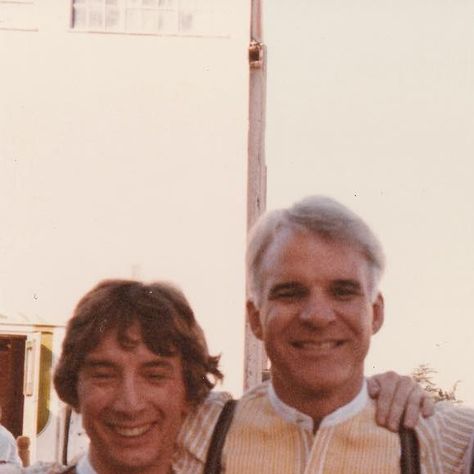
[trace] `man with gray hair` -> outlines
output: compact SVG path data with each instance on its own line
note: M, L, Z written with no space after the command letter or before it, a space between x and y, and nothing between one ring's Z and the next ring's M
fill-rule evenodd
M247 254L248 301L247 312L252 331L264 344L271 363L271 379L245 394L238 404L223 452L223 463L226 474L392 473L400 472L401 450L400 437L376 424L374 402L368 397L364 371L364 361L369 349L371 336L381 328L384 320L384 301L378 285L384 269L384 255L379 241L364 221L350 210L330 198L316 196L307 198L289 208L266 213L250 232ZM418 423L416 429L423 473L460 473L463 456L474 428L474 412L470 409L438 404L435 415Z

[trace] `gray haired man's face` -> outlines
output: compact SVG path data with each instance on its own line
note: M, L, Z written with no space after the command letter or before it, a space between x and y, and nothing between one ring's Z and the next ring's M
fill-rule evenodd
M302 395L337 392L343 399L346 393L349 400L359 391L363 377L363 363L369 348L371 335L381 327L383 320L383 300L381 295L371 296L370 273L367 261L358 250L338 242L327 241L304 230L287 229L278 234L263 257L261 269L262 283L262 298L258 305L252 302L248 303L249 319L256 336L263 340L272 365L272 379L278 394L284 401Z

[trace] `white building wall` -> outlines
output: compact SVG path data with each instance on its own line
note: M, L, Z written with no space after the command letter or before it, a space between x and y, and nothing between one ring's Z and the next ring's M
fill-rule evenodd
M238 395L242 385L244 306L244 283L243 260L245 237L248 88L247 50L249 39L250 1L228 0L219 31L166 35L112 34L73 31L70 27L70 3L45 0L18 6L30 9L25 24L6 10L6 2L0 2L0 193L0 313L35 322L65 323L78 299L100 279L136 277L144 280L165 279L177 283L185 291L208 337L212 353L222 353L222 367L226 375L225 387Z

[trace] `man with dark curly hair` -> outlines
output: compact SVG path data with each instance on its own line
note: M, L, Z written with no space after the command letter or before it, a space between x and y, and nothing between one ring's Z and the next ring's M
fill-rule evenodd
M70 472L108 474L129 473L152 474L166 474L171 473L177 435L185 416L205 399L217 380L223 377L217 366L218 358L209 355L203 334L184 295L171 285L160 283L146 284L134 281L108 280L97 285L80 300L68 325L61 355L54 377L54 384L60 398L81 414L84 427L90 439L89 454L81 458L77 466L70 468Z

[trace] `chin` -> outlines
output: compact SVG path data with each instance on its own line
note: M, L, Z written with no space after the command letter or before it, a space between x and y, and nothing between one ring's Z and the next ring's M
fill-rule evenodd
M312 371L306 374L298 383L315 393L327 393L335 391L344 390L350 382L350 378L344 373L336 369L331 373L323 376L316 371Z
M108 464L115 466L116 472L126 473L130 473L143 470L147 468L150 468L156 463L151 461L148 462L142 458L135 460L129 458L125 459L116 459Z
M151 467L159 462L157 455L157 449L156 445L153 449L147 450L142 448L141 450L128 450L126 449L113 453L117 456L110 456L108 460L103 461L110 466L114 466L117 472L122 472L126 473Z

